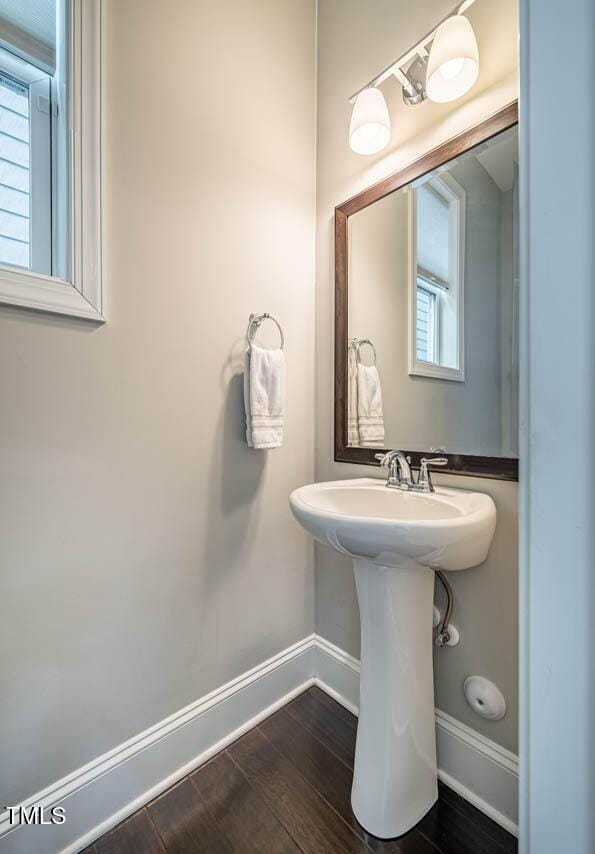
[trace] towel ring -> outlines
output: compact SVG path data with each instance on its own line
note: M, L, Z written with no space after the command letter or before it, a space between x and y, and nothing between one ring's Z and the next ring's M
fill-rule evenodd
M247 330L247 341L249 346L252 344L255 333L265 319L270 319L277 326L280 337L280 345L281 349L284 349L284 335L280 324L273 316L268 313L264 313L260 314L250 314L249 318L249 322Z
M360 349L362 345L367 345L371 347L373 354L373 366L376 366L377 360L377 356L374 344L370 339L360 339L355 345L357 362L361 364Z

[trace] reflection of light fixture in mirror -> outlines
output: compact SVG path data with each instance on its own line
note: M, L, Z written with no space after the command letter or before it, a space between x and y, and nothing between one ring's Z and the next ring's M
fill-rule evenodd
M351 149L358 154L374 154L385 148L390 138L390 120L387 106L383 94L376 87L369 87L358 93L353 109L349 131L349 141Z
M449 102L457 99L470 90L477 80L479 72L479 56L477 43L474 31L468 19L460 14L447 19L438 27L431 47L427 70L426 85L427 98L436 102Z

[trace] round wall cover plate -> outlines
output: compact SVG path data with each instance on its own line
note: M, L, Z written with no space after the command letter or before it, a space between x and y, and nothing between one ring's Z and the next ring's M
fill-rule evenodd
M504 697L496 685L484 677L478 676L471 676L465 679L463 688L465 697L468 704L477 714L484 718L491 720L500 720L506 713L506 703Z

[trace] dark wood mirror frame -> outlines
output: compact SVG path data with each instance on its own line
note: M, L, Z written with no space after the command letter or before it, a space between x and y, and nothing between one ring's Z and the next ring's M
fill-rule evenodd
M348 318L348 218L391 193L505 130L518 124L518 102L515 101L479 124L439 146L398 172L374 185L335 208L335 454L334 461L378 465L375 455L381 451L377 448L349 447L347 443L347 399L348 389L347 366ZM452 454L447 451L449 466L440 470L445 473L512 480L518 480L518 458L513 458ZM400 449L410 456L414 467L418 469L421 457L431 455L431 451L417 452Z

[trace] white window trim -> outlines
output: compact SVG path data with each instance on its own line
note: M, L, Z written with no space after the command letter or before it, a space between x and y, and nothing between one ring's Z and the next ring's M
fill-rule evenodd
M417 314L417 253L416 222L417 216L416 195L413 189L409 194L409 280L408 313L409 342L408 351L408 374L462 382L465 380L465 196L463 188L449 175L444 172L431 180L433 184L439 185L440 191L453 203L455 227L451 234L452 242L450 256L452 260L452 268L450 278L457 290L458 304L458 368L445 367L417 359L416 340Z
M29 91L30 139L29 145L30 163L30 264L33 270L42 270L51 269L52 253L51 233L52 229L52 172L50 163L51 149L50 86L49 78L45 77L30 84ZM47 113L40 109L38 101L40 97L45 98L47 103Z
M103 290L103 253L102 242L104 210L104 136L105 62L104 58L105 0L70 0L69 90L71 139L70 164L70 260L71 280L20 270L14 267L0 266L0 303L82 318L97 322L105 322L105 302Z

